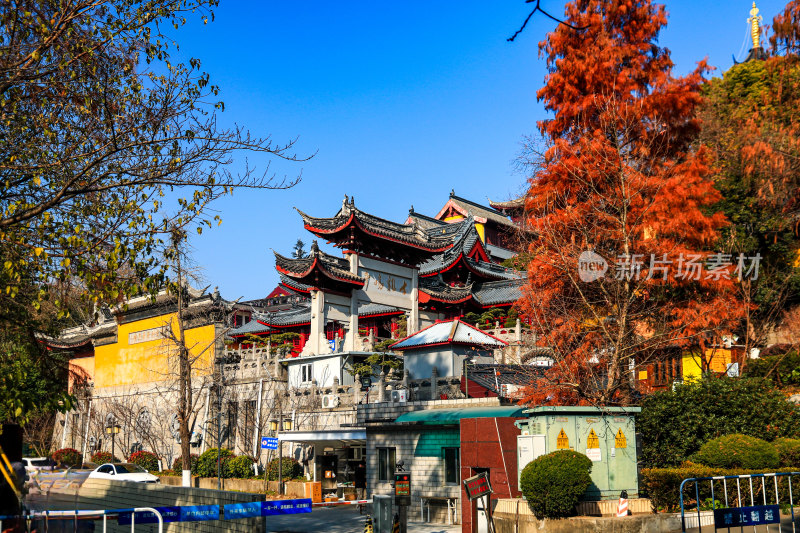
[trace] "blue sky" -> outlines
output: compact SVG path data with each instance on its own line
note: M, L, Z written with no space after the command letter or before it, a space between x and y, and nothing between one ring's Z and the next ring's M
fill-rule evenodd
M505 41L516 31L532 8L522 0L489 1L323 2L286 2L223 0L215 12L215 21L205 25L195 20L175 34L181 46L180 56L201 58L203 68L221 88L226 110L220 117L224 125L240 124L259 136L271 135L276 143L298 137L297 152L317 155L303 164L274 162L270 170L291 177L302 171L302 182L288 191L241 190L213 205L223 219L222 225L193 238L194 261L203 268L204 283L219 287L224 297L251 299L265 296L277 283L272 250L288 255L298 236L309 244L314 236L306 232L293 206L315 216L333 216L345 195L354 195L358 208L402 223L412 203L416 211L435 216L453 188L458 195L481 202L515 196L524 189L525 176L514 167L523 136L535 134L535 123L547 115L535 95L545 76L545 60L538 58L538 43L556 24L537 13L514 43ZM722 71L730 67L746 36L750 1L668 1L669 23L659 42L671 50L677 73L688 72L705 56ZM766 24L786 3L774 0L758 2ZM554 14L563 13L563 0L542 0L542 7ZM251 156L248 162L263 171L266 162ZM245 156L237 156L232 170L244 167Z

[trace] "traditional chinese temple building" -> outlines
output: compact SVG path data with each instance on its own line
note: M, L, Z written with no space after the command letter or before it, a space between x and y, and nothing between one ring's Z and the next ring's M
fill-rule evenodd
M276 266L284 291L308 298L302 304L272 312L254 310L251 317L243 318L246 323L229 333L232 338L246 344L252 335L266 336L279 332L296 332L289 358L316 356L335 353L370 352L378 341L398 338L402 322L408 335L430 325L494 307L510 307L519 297L524 278L521 273L498 264L515 253L504 246L512 242L514 224L498 211L460 198L451 193L448 202L435 217L426 217L411 210L405 223L391 222L360 210L353 199L346 196L337 214L327 218L317 218L299 211L306 230L343 251L341 257L324 252L315 240L307 257L292 258L276 253Z

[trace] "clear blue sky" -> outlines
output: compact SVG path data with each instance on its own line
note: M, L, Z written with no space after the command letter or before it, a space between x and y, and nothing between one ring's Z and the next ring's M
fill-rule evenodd
M220 116L224 124L241 124L257 135L270 135L278 142L299 136L298 153L318 153L309 163L273 165L272 170L292 177L302 169L303 181L289 191L239 191L215 204L224 224L193 239L195 262L204 268L205 283L220 287L223 297L251 299L265 296L277 283L272 248L288 256L298 236L309 245L313 236L305 231L293 206L315 216L332 216L339 208L344 194L354 195L359 208L391 220L403 222L411 205L419 212L434 216L446 201L451 189L470 200L507 199L523 191L525 177L514 168L523 136L534 134L536 121L546 116L535 95L545 76L545 61L539 58L537 44L555 24L537 13L514 43L505 40L516 31L532 8L522 0L489 1L321 2L269 2L222 0L214 22L204 25L196 20L176 33L183 56L198 57L214 83L220 85L227 110ZM741 51L751 1L668 1L669 23L659 42L671 50L677 73L689 72L705 56L722 71L732 66L731 55ZM766 24L786 4L780 0L758 2ZM563 14L564 0L542 0L542 7L554 14ZM249 159L263 170L265 161Z

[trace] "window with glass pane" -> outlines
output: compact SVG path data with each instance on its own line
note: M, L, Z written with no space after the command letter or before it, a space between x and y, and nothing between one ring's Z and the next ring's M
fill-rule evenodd
M444 479L446 484L459 484L459 448L444 448Z
M396 463L396 448L377 448L378 454L378 481L389 481L393 479L394 471Z

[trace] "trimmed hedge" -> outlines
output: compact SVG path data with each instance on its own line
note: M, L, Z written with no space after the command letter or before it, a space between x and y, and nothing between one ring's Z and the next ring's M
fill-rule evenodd
M137 465L151 472L155 472L159 471L158 458L154 453L147 451L137 451L130 455L129 462Z
M234 457L234 453L228 449L222 449L218 452L218 448L210 448L199 456L197 464L197 475L201 477L217 477L217 462L218 454L221 460L220 469L220 478L230 478L229 462Z
M51 455L54 462L70 466L79 466L82 462L82 457L80 452L73 448L66 448L57 450Z
M523 469L520 479L520 489L537 519L566 517L574 514L576 505L591 483L592 462L587 456L571 450L560 450L540 457L531 462Z
M108 463L112 463L121 462L118 458L112 455L111 453L103 451L99 451L101 452L97 452L91 456L91 462L99 464Z
M795 465L800 465L800 439L780 438L772 442L779 455L779 467L785 467Z
M645 496L651 499L654 509L663 512L673 512L679 510L680 502L680 486L682 481L689 478L738 475L764 473L774 473L774 469L756 470L712 468L687 462L679 468L642 469L640 473L640 489ZM728 479L728 507L739 506L736 481ZM684 504L691 508L696 507L694 483L687 483L684 494ZM701 506L711 498L711 481L699 482L699 490ZM781 502L789 502L788 480L784 477L778 477L779 498ZM714 498L720 502L725 503L724 486L723 481L714 481ZM775 503L774 481L767 477L767 503ZM743 507L749 505L749 483L743 483L741 494L746 501L740 503ZM762 502L761 481L754 481L755 497L756 501ZM800 494L800 479L795 478L792 483L792 495ZM787 470L797 470L795 467Z
M284 480L289 479L293 479L302 476L303 472L302 466L294 458L284 457L281 472L281 474ZM279 458L275 458L267 465L267 474L269 480L278 480L278 464Z
M228 467L231 478L250 478L254 477L253 464L256 462L251 458L245 455L241 455L228 461Z
M730 434L710 440L702 445L699 451L690 458L691 462L714 468L775 469L779 464L779 454L775 447L768 442L758 438L740 434Z

